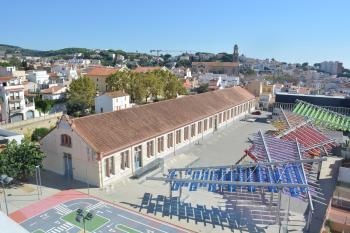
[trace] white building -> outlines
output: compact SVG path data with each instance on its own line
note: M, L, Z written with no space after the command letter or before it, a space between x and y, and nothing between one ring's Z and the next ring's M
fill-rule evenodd
M320 64L320 71L332 74L332 75L336 75L341 73L343 70L343 64L341 62L335 61L336 62L330 61L325 61L321 63Z
M113 92L109 92L105 93L102 95L95 98L95 112L97 113L110 112L128 108L131 107L130 102L130 96L127 94L121 91L117 91Z
M26 80L26 76L25 71L19 70L17 70L15 66L11 67L0 67L0 76L10 76L14 77L18 79L20 79L21 82L24 82Z
M49 81L49 76L45 70L32 70L27 73L27 79L32 82L39 84L40 86L47 85L48 85Z
M241 87L234 87L215 91L169 100L113 112L97 114L73 119L63 116L55 128L41 140L41 149L45 153L44 168L59 174L64 175L69 179L76 179L100 187L110 184L120 178L139 174L150 168L162 158L168 155L176 156L178 149L195 142L221 128L225 128L229 124L242 118L255 108L255 97Z
M66 91L66 87L60 86L53 86L46 89L41 90L42 98L44 100L56 100L63 99L65 96Z
M0 77L0 91L1 111L0 122L14 122L29 119L35 117L35 106L34 102L29 102L24 96L24 87L22 84L21 80L10 76Z
M220 74L206 73L199 76L198 80L200 84L206 84L210 82L208 81L214 80L218 80L220 88L225 88L234 86L238 86L240 81L240 78L236 76L231 76L224 74Z
M24 138L24 136L23 134L19 134L15 132L3 129L0 129L0 145L4 145L13 140L14 140L18 143L16 144L20 144Z

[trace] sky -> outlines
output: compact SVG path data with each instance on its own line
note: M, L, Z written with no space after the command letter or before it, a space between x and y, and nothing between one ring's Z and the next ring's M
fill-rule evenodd
M311 64L328 60L344 62L345 67L350 68L350 0L344 0L199 0L67 0L57 0L53 1L41 0L1 0L1 12L0 43L9 44L31 49L48 50L69 47L79 47L109 49L122 49L126 51L134 51L147 52L151 49L214 52L232 52L234 44L238 44L240 53L250 57L263 59L270 58L287 62L307 62Z

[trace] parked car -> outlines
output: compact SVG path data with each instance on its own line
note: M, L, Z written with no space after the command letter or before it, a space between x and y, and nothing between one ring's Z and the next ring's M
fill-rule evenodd
M255 111L250 114L254 115L261 115L261 111Z

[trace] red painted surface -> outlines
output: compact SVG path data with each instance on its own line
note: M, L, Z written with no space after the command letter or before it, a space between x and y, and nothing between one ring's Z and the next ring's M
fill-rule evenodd
M46 211L51 208L67 201L68 201L81 198L86 198L90 197L86 194L77 191L71 190L66 190L68 191L63 191L56 194L47 198L37 202L29 206L12 213L8 216L18 223L20 223L28 219Z

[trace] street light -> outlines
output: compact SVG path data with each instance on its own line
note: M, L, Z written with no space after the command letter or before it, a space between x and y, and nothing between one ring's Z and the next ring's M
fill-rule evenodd
M0 176L0 182L2 185L3 192L4 194L4 198L6 210L7 216L8 214L8 209L6 196L5 185L6 185L10 184L13 180L13 178L8 176L4 174Z
M86 225L85 227L86 221L91 221L94 216L93 212L92 211L88 212L87 213L84 209L80 208L79 209L78 208L76 212L77 214L77 215L75 219L77 222L82 223L83 223L83 225L84 233L86 232Z

